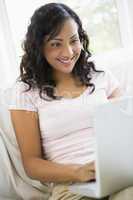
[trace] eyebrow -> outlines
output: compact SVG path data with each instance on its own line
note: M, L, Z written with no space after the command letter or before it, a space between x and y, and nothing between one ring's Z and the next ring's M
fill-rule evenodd
M51 40L63 41L63 39L59 38L54 38ZM73 35L69 38L72 39L76 37L78 37L78 35L76 34Z

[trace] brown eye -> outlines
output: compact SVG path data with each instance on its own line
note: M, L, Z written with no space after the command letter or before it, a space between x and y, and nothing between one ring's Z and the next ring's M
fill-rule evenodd
M57 43L51 43L52 48L53 47L57 47L61 46L61 44L56 42Z
M71 41L72 44L76 44L79 43L79 39L75 39Z

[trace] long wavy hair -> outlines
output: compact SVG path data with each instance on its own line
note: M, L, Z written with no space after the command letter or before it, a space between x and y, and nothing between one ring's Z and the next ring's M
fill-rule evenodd
M47 61L44 56L42 51L45 37L47 36L51 39L58 35L66 20L71 18L75 21L78 27L78 32L80 41L83 47L79 58L76 63L72 71L73 78L78 78L83 85L90 86L91 90L91 94L95 89L95 85L91 81L93 73L95 72L99 73L104 71L96 70L94 63L88 60L91 55L89 48L89 40L87 35L82 26L82 22L76 13L72 9L65 5L61 3L50 3L43 6L36 10L31 18L30 24L29 24L25 39L23 43L23 47L24 53L20 65L20 81L21 81L29 85L28 92L32 88L39 88L39 94L41 98L45 99L46 96L53 100L54 99L58 99L58 97L54 95L54 90L56 87L56 82L53 75L53 69Z

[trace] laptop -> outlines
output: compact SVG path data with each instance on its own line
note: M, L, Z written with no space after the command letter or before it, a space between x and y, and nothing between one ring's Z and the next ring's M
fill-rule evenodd
M69 188L71 192L94 198L100 198L105 197L115 192L117 192L123 189L133 185L133 97L131 96L129 97L123 97L118 99L112 100L96 108L94 114L94 129L96 136L96 181L94 182L82 183L78 183L70 185Z

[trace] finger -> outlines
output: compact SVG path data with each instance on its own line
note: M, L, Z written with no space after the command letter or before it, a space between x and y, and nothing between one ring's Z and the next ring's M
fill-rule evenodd
M95 180L96 179L95 174L95 173L90 171L89 174L89 180Z
M90 164L86 164L85 167L87 169L91 171L95 171L95 164L93 163L88 163Z
M84 165L88 166L95 166L95 162L94 161L86 164Z

